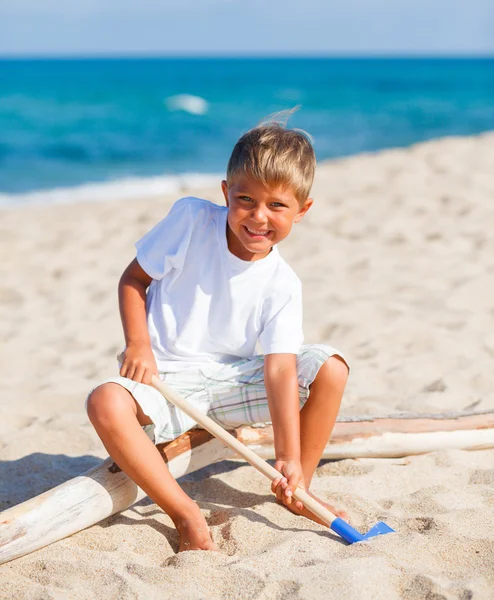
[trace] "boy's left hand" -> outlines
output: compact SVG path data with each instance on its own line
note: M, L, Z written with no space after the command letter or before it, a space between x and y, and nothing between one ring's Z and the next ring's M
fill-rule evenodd
M297 487L305 490L305 486L301 464L299 460L277 460L274 466L281 474L280 477L272 481L271 489L279 501L288 506L293 504L298 510L303 510L303 505L300 501L293 499L293 492Z

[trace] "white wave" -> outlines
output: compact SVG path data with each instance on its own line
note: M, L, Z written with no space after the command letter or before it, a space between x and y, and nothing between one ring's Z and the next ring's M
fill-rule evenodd
M209 109L208 103L203 97L186 94L180 94L166 98L164 102L168 109L172 111L182 111L197 115L204 115Z
M224 176L220 174L187 173L179 175L142 178L133 177L107 182L84 184L72 187L62 187L45 190L41 190L19 194L0 194L0 206L7 207L40 204L67 204L90 201L125 200L150 197L155 197L170 194L182 195L198 188L219 186Z

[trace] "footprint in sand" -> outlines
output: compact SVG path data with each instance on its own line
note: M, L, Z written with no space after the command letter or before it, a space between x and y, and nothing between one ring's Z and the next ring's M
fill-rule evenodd
M438 530L439 528L436 522L433 518L429 517L416 517L418 518L407 519L405 522L407 528L412 531L420 533L424 533L428 532L432 530Z
M487 485L494 486L494 469L487 469L485 470L476 470L470 475L469 482L470 485L474 484Z
M18 306L24 304L24 298L16 289L4 287L0 287L0 304L10 306Z

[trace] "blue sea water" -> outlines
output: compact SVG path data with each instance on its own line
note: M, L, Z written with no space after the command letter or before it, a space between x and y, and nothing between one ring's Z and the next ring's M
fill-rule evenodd
M99 190L114 189L123 181L145 193L181 176L223 174L232 147L239 135L270 113L298 105L302 108L290 119L291 126L303 128L313 134L318 160L397 146L448 135L468 135L494 129L494 59L331 59L327 58L267 59L90 59L0 60L0 197L3 201L21 202L30 196L25 194L100 182Z

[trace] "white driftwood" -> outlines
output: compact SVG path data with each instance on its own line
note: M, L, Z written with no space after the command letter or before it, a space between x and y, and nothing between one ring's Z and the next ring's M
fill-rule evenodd
M406 456L417 455L444 449L480 450L494 447L494 429L487 430L441 431L421 433L395 433L385 432L378 437L366 438L359 438L337 444L328 444L323 453L322 458L334 460L349 458L398 458ZM264 459L274 458L273 447L265 443L257 443L253 440L248 442L249 448ZM245 435L249 439L250 433Z
M481 450L494 447L494 412L486 412L472 413L464 412L430 415L404 414L391 417L352 417L340 420L336 423L330 440L323 453L322 457L326 459L360 458L397 458L445 449ZM273 458L273 434L271 426L262 429L242 428L239 432L242 441L263 458Z
M144 492L122 472L115 469L110 458L100 465L34 498L0 513L0 564L22 556L75 533L129 507L144 497ZM400 415L396 417L368 417L340 420L335 426L331 440L324 450L323 458L333 459L367 457L400 457L448 448L475 450L494 447L494 412L486 413L466 413L442 415ZM177 478L213 463L233 456L233 452L203 430L192 430L171 443L158 446L168 464L171 473ZM272 427L242 427L233 432L237 438L263 458L274 458Z
M71 535L131 506L147 495L123 472L112 469L113 461L109 458L100 465L34 498L0 513L0 565ZM207 442L172 459L168 463L169 470L176 478L233 455L231 451L215 439L209 439Z

